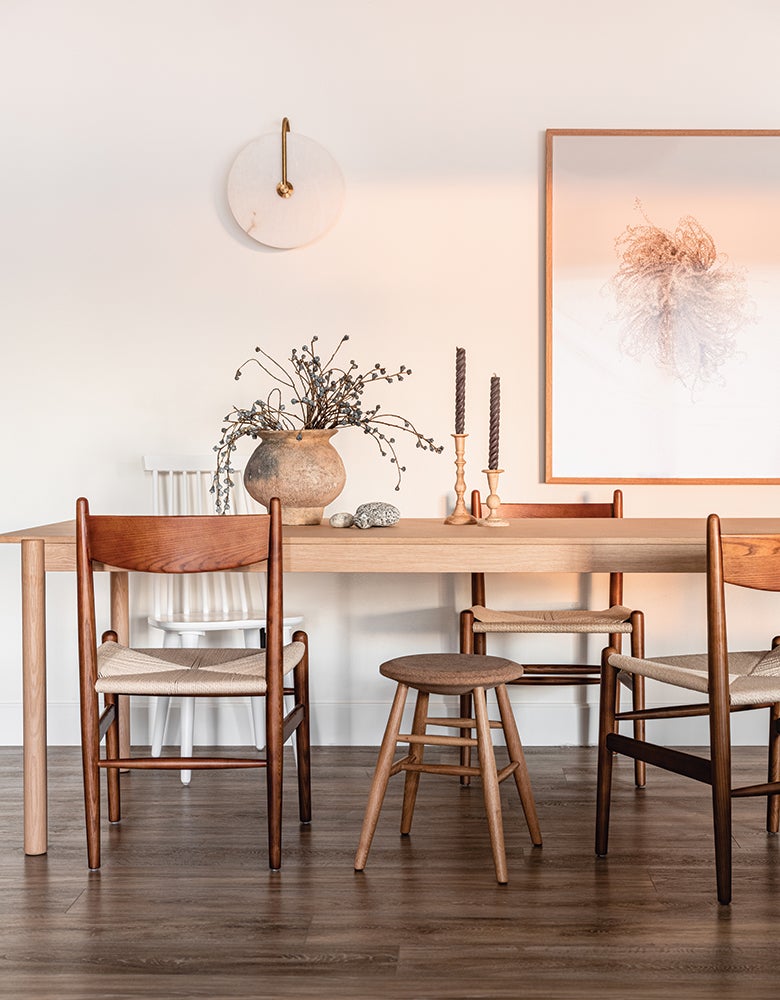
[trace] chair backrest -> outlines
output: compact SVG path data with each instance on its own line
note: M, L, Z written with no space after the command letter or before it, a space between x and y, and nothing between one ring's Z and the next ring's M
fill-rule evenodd
M748 588L772 591L780 591L780 536L774 535L758 536L736 535L721 535L720 540L724 582ZM717 515L710 516L717 521Z
M615 489L612 502L533 503L513 503L501 502L500 511L501 517L509 519L534 518L623 518L623 496L621 490ZM623 593L623 580L622 573L610 573L609 600L611 606L622 605ZM472 605L485 605L485 591L484 574L474 573L472 577ZM486 517L489 513L489 508L482 499L479 490L474 490L471 495L471 513L478 518Z
M93 564L97 563L120 569L158 574L183 574L221 572L265 563L267 584L267 651L281 657L283 620L281 507L277 498L271 499L269 514L221 517L205 515L175 516L94 516L90 514L87 500L81 497L77 502L76 520L77 542L77 572L80 649L84 655L83 661L95 665L96 635Z
M726 620L725 584L763 591L780 592L780 535L723 535L719 516L711 513L707 520L707 616L709 686L711 702L718 699L725 705L728 699L728 648Z
M623 514L623 499L621 490L614 490L612 502L535 503L513 503L501 502L500 511L501 516L508 519L521 518L621 518ZM486 517L490 511L477 489L472 494L472 515L479 517Z
M188 516L118 516L112 515L90 516L84 510L85 520L89 527L86 552L90 559L116 568L139 572L180 574L185 573L218 572L251 566L266 561L269 547L269 515L249 515L226 518L194 515Z
M263 580L259 574L232 573L215 575L200 574L196 577L156 578L154 585L154 618L189 617L235 619L263 618L264 612ZM156 515L216 515L212 487L216 463L214 454L197 455L150 455L144 457L144 469L151 474L152 498L152 512ZM262 513L265 509L255 503L243 489L235 489L229 515Z
M216 468L216 457L213 453L197 455L148 455L143 458L145 472L151 472L152 490L152 509L154 514L215 514L215 500L212 491L213 479ZM236 489L231 497L230 513L262 513L265 509L255 502L244 489ZM236 479L242 481L242 471L236 471Z

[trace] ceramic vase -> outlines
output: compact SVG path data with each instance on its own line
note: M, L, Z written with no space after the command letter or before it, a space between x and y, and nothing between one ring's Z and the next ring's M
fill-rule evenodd
M262 439L245 466L244 485L250 496L261 504L267 507L271 497L276 496L281 500L283 524L296 525L319 524L323 516L324 507L335 499L343 490L346 480L346 472L341 458L331 442L336 429L324 430L303 429L299 430L268 430L262 432Z

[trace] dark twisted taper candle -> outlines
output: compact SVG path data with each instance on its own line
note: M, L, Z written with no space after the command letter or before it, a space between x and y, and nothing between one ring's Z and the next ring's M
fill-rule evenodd
M489 450L488 469L494 470L499 468L499 430L500 408L500 378L494 374L491 378L490 391L490 414L489 437Z
M465 434L465 389L466 363L465 348L458 347L456 350L456 381L455 404L455 434Z

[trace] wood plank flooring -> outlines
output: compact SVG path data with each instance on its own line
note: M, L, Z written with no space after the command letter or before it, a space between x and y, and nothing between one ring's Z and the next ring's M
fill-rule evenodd
M707 788L651 769L646 792L633 790L630 761L618 761L609 859L598 860L593 853L595 750L586 748L539 748L526 751L545 842L542 849L532 849L511 780L501 785L511 883L503 888L495 883L479 786L461 790L456 780L423 775L411 838L398 837L401 778L393 779L364 874L355 874L352 863L376 752L373 748L316 748L314 752L314 823L299 827L291 769L282 872L268 872L265 841L264 776L253 773L195 772L190 788L182 787L176 774L138 772L122 776L124 821L103 832L104 866L99 874L86 869L78 750L69 747L50 750L50 851L45 857L25 858L21 849L21 752L0 747L0 997L16 1000L123 998L300 998L388 1000L535 998L769 998L777 993L776 923L780 914L780 840L764 833L763 801L735 803L734 903L727 909L716 904ZM740 747L734 754L746 780L764 769L764 750Z

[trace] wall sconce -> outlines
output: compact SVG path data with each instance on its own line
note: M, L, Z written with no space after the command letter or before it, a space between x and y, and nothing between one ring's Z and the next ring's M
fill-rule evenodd
M327 232L337 221L343 205L345 184L340 168L331 155L314 140L290 131L290 121L285 117L282 122L281 141L278 133L267 133L250 142L236 157L228 177L228 201L233 215L243 230L256 241L268 246L287 249L308 244Z

